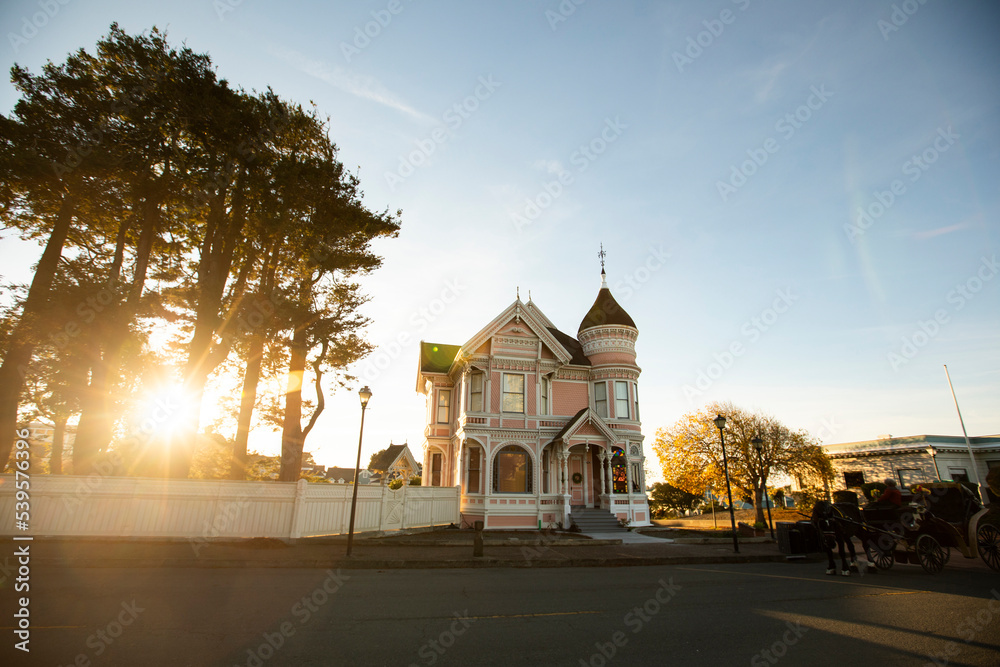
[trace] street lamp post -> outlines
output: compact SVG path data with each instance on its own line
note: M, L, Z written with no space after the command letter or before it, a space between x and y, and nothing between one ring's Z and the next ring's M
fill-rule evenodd
M724 439L724 429L726 422L726 418L719 414L714 421L715 424L719 430L723 456L724 469L724 473L726 484L733 539L734 552L739 554L737 531L732 499L730 482L728 474L728 461Z
M926 450L929 455L931 456L934 467L938 483L941 481L941 477L936 459L936 448L932 446L928 446Z
M771 538L774 539L774 535L773 522L771 516L770 503L767 497L766 483L763 483L764 476L762 473L762 490L765 504L767 508L769 529ZM756 450L758 455L759 463L763 473L763 442L761 438L757 437L750 440Z
M368 386L364 386L359 392L361 404L361 422L359 436L358 452L353 485L354 485L352 497L348 539L346 555L350 558L352 551L354 530L360 468L361 450L363 438L363 432L365 411L372 394Z

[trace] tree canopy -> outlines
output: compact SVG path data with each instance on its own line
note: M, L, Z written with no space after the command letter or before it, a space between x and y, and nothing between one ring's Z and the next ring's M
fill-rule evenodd
M742 409L728 402L715 402L684 416L671 427L658 429L653 446L667 483L690 493L701 496L711 489L717 497L725 494L723 454L719 431L713 420L720 415L727 417L724 431L730 481L735 499L748 494L753 498L759 521L763 522L763 491L772 473L809 476L830 480L834 477L832 465L817 441L803 431L792 431L771 415ZM761 439L759 452L754 444L755 438Z
M245 477L247 436L254 414L266 400L258 385L284 376L279 414L269 420L282 429L281 479L298 479L304 441L325 407L324 385L349 383L344 369L372 349L362 335L368 321L357 311L366 299L358 279L382 265L370 242L398 235L401 212L372 211L365 205L358 178L345 169L319 111L279 98L273 91L247 92L218 77L209 56L173 46L159 29L131 36L114 24L92 53L80 49L60 64L47 63L38 74L15 65L11 78L20 95L12 114L0 118L0 217L4 228L45 244L30 284L0 286L15 307L0 314L3 360L0 369L0 432L12 434L19 420L45 414L52 421L77 418L72 472L86 475L111 448L127 453L131 473L188 476L199 445L214 451L231 442L231 477ZM227 373L237 375L241 402L230 409L235 434L205 440L200 420L207 386ZM172 392L185 398L173 406L161 400L157 417L144 418L138 396ZM0 470L8 463L12 440L0 438ZM303 397L303 386L315 391L315 401Z

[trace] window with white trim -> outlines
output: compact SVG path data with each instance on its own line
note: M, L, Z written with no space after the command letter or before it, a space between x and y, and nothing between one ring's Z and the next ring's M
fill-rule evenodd
M520 413L524 413L524 375L503 373L503 380L502 407L502 412Z
M633 383L634 409L634 421L640 421L639 405L638 392L638 387L637 383Z
M472 447L468 449L469 455L468 475L466 489L466 493L480 493L482 450L478 447Z
M437 408L437 423L448 423L449 419L450 405L450 400L451 390L439 390Z
M541 377L541 401L539 411L538 411L540 415L546 415L550 414L549 407L549 397L551 380L547 377Z
M493 468L493 493L532 493L532 470L530 456L526 450L516 445L509 445L502 448L495 457Z
M629 401L628 382L624 381L615 381L615 419L629 419Z
M483 411L483 388L484 374L481 372L475 372L470 375L469 381L470 389L470 401L468 410L471 412L479 412Z
M430 485L436 487L441 485L442 468L443 462L443 457L441 453L432 453L431 460L431 474Z
M598 416L606 418L608 417L607 393L607 386L605 382L598 382L594 384L594 399L595 411Z

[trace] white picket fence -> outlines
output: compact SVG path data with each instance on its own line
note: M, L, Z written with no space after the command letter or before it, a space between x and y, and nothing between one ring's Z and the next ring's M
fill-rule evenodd
M14 474L0 475L0 535L10 535L212 539L262 537L289 539L349 532L352 485L244 481L136 478L104 476L32 476L30 480L27 530L18 529L15 513L24 511L25 505L16 506ZM460 488L404 486L394 492L385 486L359 486L354 533L459 523Z

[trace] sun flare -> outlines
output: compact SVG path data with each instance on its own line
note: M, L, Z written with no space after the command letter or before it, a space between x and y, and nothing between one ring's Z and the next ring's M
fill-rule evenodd
M190 428L192 421L198 413L198 405L180 385L171 385L152 389L146 392L138 399L136 409L136 429L152 437L161 437L167 440L181 433L185 427Z

